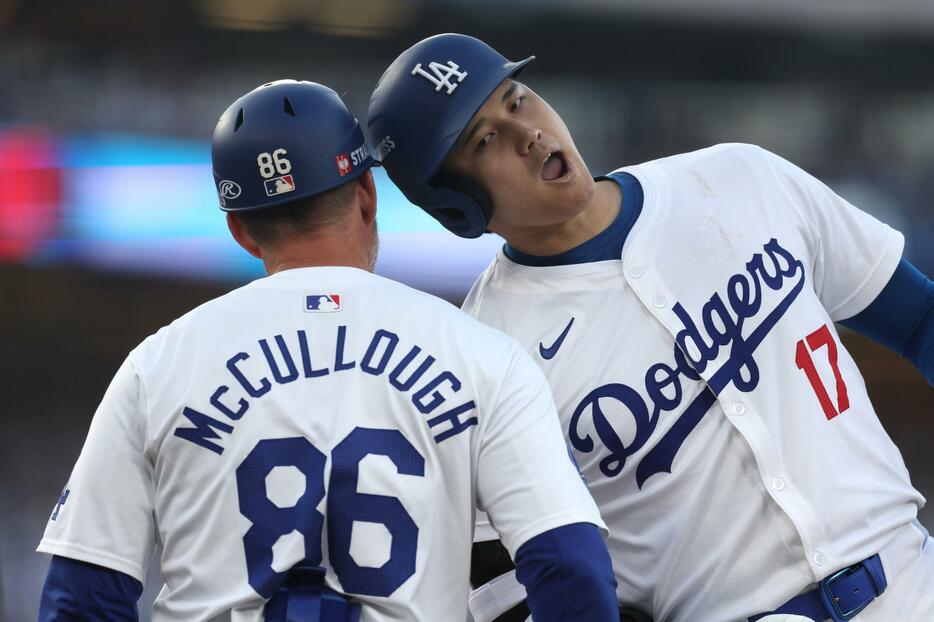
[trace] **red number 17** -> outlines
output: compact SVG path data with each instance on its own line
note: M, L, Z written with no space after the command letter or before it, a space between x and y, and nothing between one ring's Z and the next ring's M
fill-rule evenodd
M849 408L849 402L846 385L838 368L838 357L837 346L827 324L797 342L795 361L798 368L804 371L829 421ZM811 353L826 345L828 358L836 383L836 409L832 402L814 364Z

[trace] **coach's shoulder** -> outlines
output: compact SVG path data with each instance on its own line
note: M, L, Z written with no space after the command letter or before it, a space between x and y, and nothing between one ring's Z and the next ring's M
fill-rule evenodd
M134 353L141 366L147 367L160 361L163 356L176 356L171 349L180 347L183 343L187 343L188 338L196 334L206 325L216 325L232 308L243 307L239 302L243 286L222 295L206 301L186 312L147 337L135 348Z

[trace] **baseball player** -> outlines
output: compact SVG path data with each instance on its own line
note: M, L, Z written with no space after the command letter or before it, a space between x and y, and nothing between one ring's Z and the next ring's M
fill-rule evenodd
M544 375L513 340L484 326L444 302L372 274L376 250L375 191L362 130L334 91L318 84L285 80L264 85L238 99L220 118L213 137L213 170L222 208L236 242L263 261L269 275L195 309L147 339L130 353L104 396L80 456L37 550L53 556L41 603L40 620L134 620L145 571L156 543L163 548L160 566L166 583L154 605L153 620L464 621L467 615L469 559L477 505L486 511L515 560L533 612L543 620L616 620L615 583L597 509L567 451Z
M535 57L512 63L481 41L449 33L425 39L401 54L384 73L372 96L367 127L390 177L408 197L457 235L470 238L491 229L508 241L468 294L465 311L516 338L542 367L553 390L564 431L608 526L619 600L663 622L734 622L777 614L821 620L934 621L934 552L915 516L925 500L912 486L899 452L879 423L855 363L841 343L834 323L843 322L906 355L930 381L934 379L934 284L902 258L903 236L845 201L818 180L778 156L752 145L726 144L621 169L593 180L559 114L515 75ZM521 589L507 576L473 594L483 606L498 592L521 599Z

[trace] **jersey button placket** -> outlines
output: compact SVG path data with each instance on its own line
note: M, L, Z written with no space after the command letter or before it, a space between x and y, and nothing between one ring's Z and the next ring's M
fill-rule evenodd
M652 298L652 304L655 308L660 309L664 309L667 305L667 301L665 297L660 295L657 295Z
M771 481L771 485L772 489L778 492L784 491L786 487L786 483L785 480L779 477L774 477Z

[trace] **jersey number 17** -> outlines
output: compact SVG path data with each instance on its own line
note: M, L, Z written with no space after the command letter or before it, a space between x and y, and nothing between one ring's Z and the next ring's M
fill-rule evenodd
M828 421L849 409L849 402L847 388L838 366L838 354L837 345L828 326L825 324L817 330L797 342L795 360L797 367L804 372L812 387ZM827 357L835 379L836 399L836 408L829 395L819 375L810 353L826 346L827 350Z

